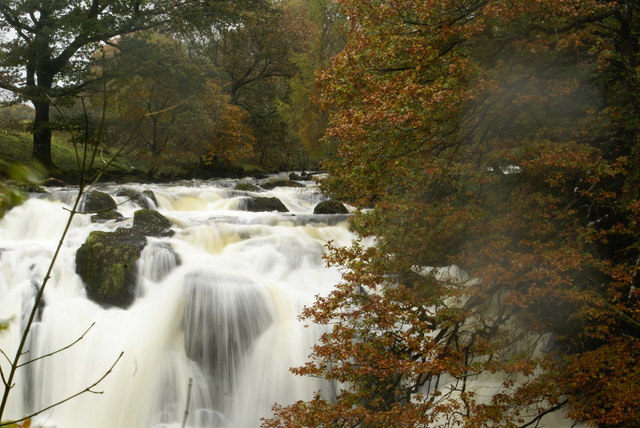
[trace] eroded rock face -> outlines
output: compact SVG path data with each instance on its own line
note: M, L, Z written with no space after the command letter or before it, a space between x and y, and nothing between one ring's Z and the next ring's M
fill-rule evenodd
M315 206L314 210L314 214L347 214L348 212L347 208L340 202L335 200L327 200L319 203Z
M154 210L139 210L134 213L134 220L133 225L130 229L122 228L113 232L93 231L76 253L76 271L85 283L88 296L96 302L102 305L126 308L132 303L135 297L138 275L137 262L143 250L147 244L147 236L169 236L173 234L171 221Z
M246 211L257 212L269 212L273 211L284 212L289 212L285 205L276 197L249 197L244 202L244 208Z

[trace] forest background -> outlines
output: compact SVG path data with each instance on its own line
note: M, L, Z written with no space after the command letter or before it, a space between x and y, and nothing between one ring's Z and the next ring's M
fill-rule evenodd
M332 326L314 350L307 365L292 370L299 375L323 377L344 386L330 401L320 398L279 408L265 426L468 426L538 427L548 413L561 412L574 420L604 427L640 426L640 292L640 140L640 5L631 0L340 0L337 4L326 2L278 2L242 15L242 24L208 27L192 33L158 30L126 34L92 51L83 70L104 82L94 92L107 108L113 144L124 135L140 135L131 150L154 176L179 152L189 156L188 171L226 159L250 159L262 168L308 167L322 160L330 175L322 183L324 191L360 209L350 222L361 237L376 236L376 246L333 249L329 261L344 267L343 281L332 294L304 311L303 319ZM67 104L69 112L78 111L78 100Z

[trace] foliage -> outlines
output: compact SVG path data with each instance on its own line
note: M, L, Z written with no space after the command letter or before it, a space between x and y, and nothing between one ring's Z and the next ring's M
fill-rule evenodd
M196 163L201 156L207 159L219 156L234 160L250 154L252 138L251 132L244 123L245 115L239 108L229 104L229 97L223 94L219 84L207 78L199 64L191 60L182 44L168 35L155 32L144 32L122 38L111 46L105 47L97 59L96 71L112 77L107 87L107 105L113 105L114 113L108 122L112 141L119 141L126 137L132 140L131 152L139 158L146 160L152 174L166 162L179 158ZM102 95L96 95L94 104L102 104Z
M533 2L512 2L504 0L366 1L342 0L350 24L349 44L322 76L324 103L330 110L330 135L340 142L338 158L328 164L330 175L322 186L336 197L364 209L351 222L361 236L376 236L376 247L334 250L330 261L344 267L343 283L329 297L321 298L303 314L304 319L333 326L312 353L310 363L293 371L336 381L340 390L333 401L318 396L314 400L276 408L276 415L265 426L536 426L546 414L561 409L574 419L604 426L633 427L640 423L637 400L640 395L640 308L638 304L640 241L639 85L640 7L631 1L542 0ZM465 271L459 274L447 273L446 267L456 264Z
M30 0L7 0L0 3L0 31L6 33L11 32L14 36L4 36L0 43L3 53L0 57L0 88L10 91L19 99L32 101L36 111L34 125L34 156L48 167L52 165L50 153L49 98L74 95L80 92L91 77L86 75L88 58L101 42L106 42L116 36L172 24L181 26L194 25L209 26L213 24L228 25L234 21L240 9L248 5L259 4L260 0L228 1L189 0L133 1L108 0L104 1L59 0L43 2L34 2Z
M335 1L331 0L316 0L303 2L295 0L291 0L287 5L290 10L294 11L304 20L305 34L305 45L303 50L293 56L292 61L296 67L296 71L289 81L290 93L288 100L280 100L279 107L280 112L287 122L289 130L302 144L308 153L312 163L316 163L320 160L330 157L334 151L334 147L327 140L323 140L327 125L327 114L318 105L319 88L316 84L316 73L328 67L331 59L343 48L345 28L344 17L340 12Z

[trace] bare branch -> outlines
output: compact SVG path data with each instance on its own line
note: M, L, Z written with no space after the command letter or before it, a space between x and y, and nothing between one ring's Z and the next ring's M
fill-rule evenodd
M94 321L85 331L83 334L70 344L64 347L50 353L41 356L20 364L17 366L18 368L35 362L44 358L46 358L61 352L72 347L84 338L87 333L94 327L95 323Z
M15 420L7 422L0 422L0 426L6 426L18 423L29 419L73 399L74 398L86 393L101 394L104 392L100 391L93 391L92 388L96 386L102 382L112 371L122 357L125 352L121 352L117 358L111 366L98 380L88 387L64 399L20 419Z
M187 398L186 402L184 415L181 427L184 428L186 427L187 419L188 419L190 400L192 387L193 379L189 377L188 389L187 394Z

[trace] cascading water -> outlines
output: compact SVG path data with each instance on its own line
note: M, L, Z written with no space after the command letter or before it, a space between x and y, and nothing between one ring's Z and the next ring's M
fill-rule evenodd
M135 191L153 190L158 210L175 224L173 237L149 237L137 263L137 287L133 303L126 309L102 306L89 299L75 268L75 253L92 231L110 232L122 227L131 227L133 212L141 207L125 196L115 196L123 186L105 185L99 188L113 196L125 220L93 224L87 214L77 216L62 249L29 342L27 358L37 357L71 344L92 324L96 323L82 340L70 348L20 369L5 418L18 418L77 393L101 378L122 351L124 356L105 380L89 392L39 415L33 423L54 427L180 427L189 400L188 427L257 427L262 416L269 416L272 403L285 404L312 397L319 389L331 395L332 386L313 379L290 375L288 368L303 364L321 332L317 327L305 328L296 318L304 305L312 303L315 295L328 293L341 277L338 271L323 266L324 244L330 240L344 246L352 240L342 215L312 215L313 207L322 197L310 182L306 188L279 188L259 194L232 190L233 180L163 185L127 185ZM0 319L11 319L9 331L0 334L0 348L10 355L17 347L21 329L62 231L74 193L73 189L57 189L47 195L32 198L10 212L0 221ZM240 211L247 196L279 197L291 213ZM194 380L187 400L189 379ZM6 361L1 362L3 370L8 370Z

